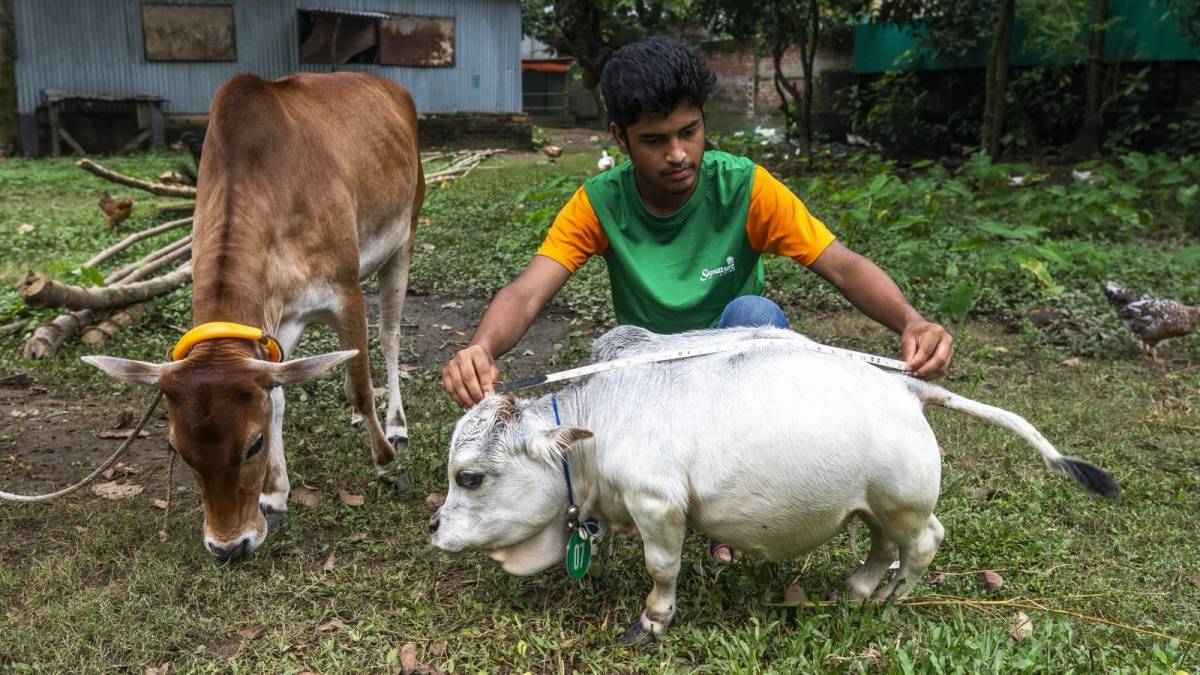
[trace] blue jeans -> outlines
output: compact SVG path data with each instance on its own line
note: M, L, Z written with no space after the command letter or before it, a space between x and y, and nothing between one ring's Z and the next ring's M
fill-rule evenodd
M736 298L727 304L722 313L717 328L748 326L768 326L786 329L790 327L788 319L781 308L774 302L764 297L752 295L747 295Z

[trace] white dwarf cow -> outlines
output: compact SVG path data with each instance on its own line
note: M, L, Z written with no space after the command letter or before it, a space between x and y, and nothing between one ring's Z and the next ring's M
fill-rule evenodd
M124 382L155 386L164 393L169 412L171 443L193 470L203 498L205 547L221 559L237 559L256 549L267 536L267 515L286 511L289 487L282 436L284 401L282 386L308 380L347 360L346 394L369 429L377 471L385 477L396 445L408 442L399 388L398 359L401 310L408 280L415 218L423 203L424 185L417 139L417 115L410 95L395 83L356 72L327 75L301 74L269 82L250 75L236 76L221 88L214 100L199 170L193 256L193 330L175 348L172 362L153 364L103 356L84 359ZM385 431L375 412L367 349L367 322L360 280L379 273L382 341L389 394ZM328 323L337 331L344 351L285 362L306 326L315 322Z
M567 460L581 518L594 517L610 529L639 532L652 585L641 620L633 623L622 641L639 643L665 631L675 615L676 584L685 532L689 526L746 552L774 560L796 556L819 546L857 516L869 526L872 545L867 561L846 579L847 594L856 600L870 597L897 556L901 569L877 596L905 596L928 567L944 534L932 511L939 495L940 460L937 442L921 411L926 402L965 412L1014 431L1038 449L1048 467L1071 476L1091 490L1109 495L1118 489L1108 474L1082 461L1059 454L1029 423L1015 414L954 395L943 388L861 363L799 348L808 339L786 330L763 328L725 329L661 336L635 327L620 327L597 339L593 359L601 361L643 353L692 349L756 338L773 342L743 351L628 367L592 375L556 394L562 425L556 425L551 396L523 401L507 395L487 397L457 422L447 462L450 484L446 502L430 524L433 544L447 551L482 550L515 575L535 574L562 560L570 533L565 525L568 496L561 461Z

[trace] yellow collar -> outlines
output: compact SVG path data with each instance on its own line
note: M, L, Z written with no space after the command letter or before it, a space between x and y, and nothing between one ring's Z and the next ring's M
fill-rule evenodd
M171 359L176 360L184 359L194 346L201 342L213 339L225 338L246 339L260 343L266 350L271 361L279 363L282 359L282 352L280 346L274 338L265 334L261 329L230 322L209 322L194 327L181 337L171 352Z

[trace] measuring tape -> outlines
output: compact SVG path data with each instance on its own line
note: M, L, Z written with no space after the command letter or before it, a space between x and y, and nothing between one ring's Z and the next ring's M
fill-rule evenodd
M733 353L746 351L763 346L786 346L863 362L907 373L906 364L902 361L812 342L785 338L760 338L705 347L649 353L607 361L548 374L544 374L500 384L500 392L507 392L553 382L576 378L601 372L637 365L675 360L719 353Z

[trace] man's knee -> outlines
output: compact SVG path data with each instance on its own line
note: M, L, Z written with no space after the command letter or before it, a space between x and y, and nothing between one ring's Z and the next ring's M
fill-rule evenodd
M788 320L782 309L774 302L764 297L753 295L747 295L736 298L725 306L717 327L722 328L738 326L769 326L783 328L789 328Z

